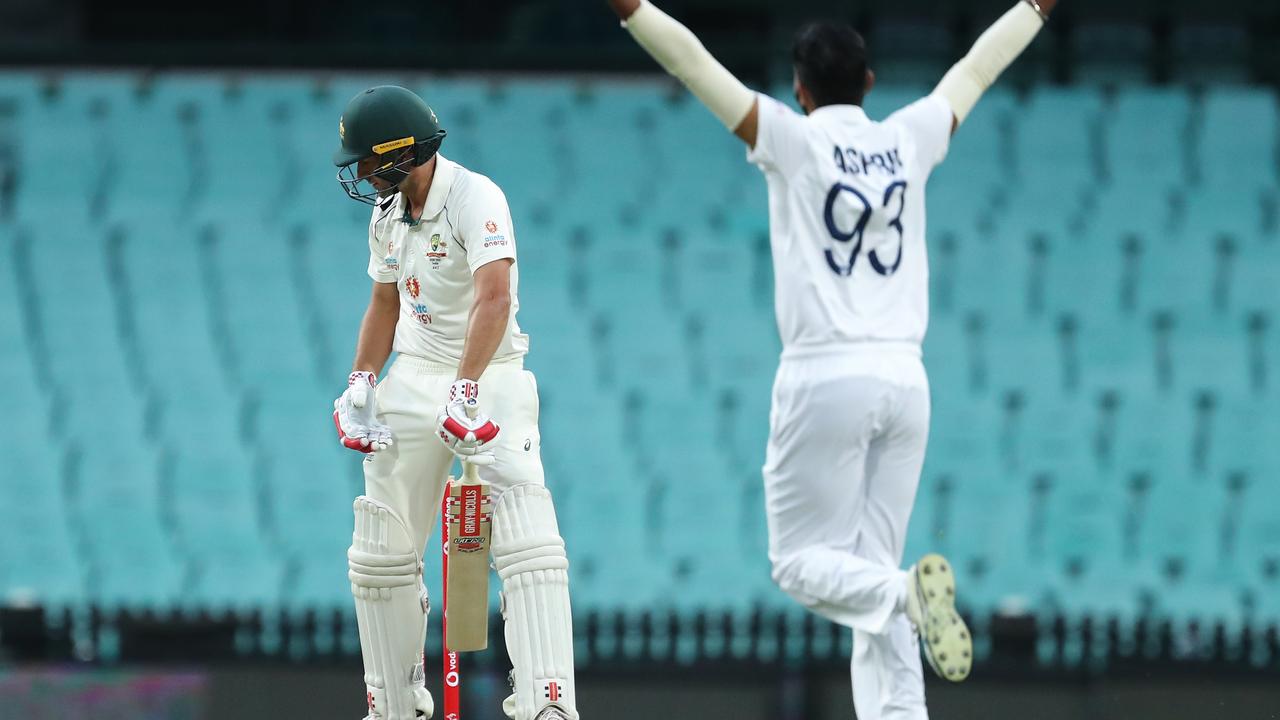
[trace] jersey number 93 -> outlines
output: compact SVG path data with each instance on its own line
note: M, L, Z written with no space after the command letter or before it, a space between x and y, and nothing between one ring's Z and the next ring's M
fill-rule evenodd
M833 185L827 195L824 208L824 219L827 230L837 244L825 251L826 260L832 271L841 276L851 275L862 248L864 236L874 219L881 220L873 225L875 233L885 232L896 235L897 252L892 262L886 263L875 248L866 254L873 270L879 274L886 277L895 273L901 265L903 253L903 228L901 220L905 207L906 181L898 180L886 186L878 208L858 189L843 183ZM840 228L836 217L837 206L842 203L853 202L855 212L861 211L851 229ZM847 252L847 262L842 262L839 256L845 255L845 248L850 242L853 246ZM893 217L885 223L882 218L889 215ZM884 242L887 247L890 239L886 238ZM872 216L883 212L879 218Z

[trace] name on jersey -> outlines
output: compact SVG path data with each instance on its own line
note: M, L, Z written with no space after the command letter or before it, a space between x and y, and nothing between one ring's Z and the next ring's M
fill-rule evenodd
M851 175L865 175L878 174L890 176L897 176L904 167L897 147L882 153L864 153L855 148L835 146L833 152L834 161L837 168L843 173Z

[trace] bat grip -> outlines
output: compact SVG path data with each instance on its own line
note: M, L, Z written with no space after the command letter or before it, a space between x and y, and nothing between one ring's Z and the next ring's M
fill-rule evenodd
M478 473L475 464L462 461L463 475L463 482L467 484L474 484L479 482ZM463 408L468 418L474 420L479 412L477 403L472 399L471 401L464 403Z
M475 484L479 482L478 470L475 464L464 461L462 461L463 475L463 482L466 484Z

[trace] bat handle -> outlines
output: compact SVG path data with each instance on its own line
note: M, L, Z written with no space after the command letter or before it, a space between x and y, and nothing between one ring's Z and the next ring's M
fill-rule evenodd
M463 482L467 484L474 484L479 482L478 472L475 464L462 461L463 475ZM478 414L478 407L474 399L464 404L464 411L469 419L474 419Z
M467 484L474 484L479 482L478 470L475 464L464 461L462 461L463 475L463 482Z

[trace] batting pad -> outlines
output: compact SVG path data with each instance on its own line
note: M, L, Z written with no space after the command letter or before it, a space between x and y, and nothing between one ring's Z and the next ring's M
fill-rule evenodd
M542 709L553 703L563 709L571 720L578 719L573 681L574 677L572 626L568 588L568 562L556 519L550 491L541 486L523 483L505 491L497 501L492 524L492 549L495 567L503 584L503 612L506 642L513 666L512 675L515 687L514 707L504 702L504 708L514 720L534 720Z
M361 495L354 502L355 527L352 544L348 552L349 576L354 597L367 687L370 720L414 720L419 710L428 718L433 713L433 702L426 688L423 662L428 604L426 590L422 583L422 565L406 524L389 506Z

